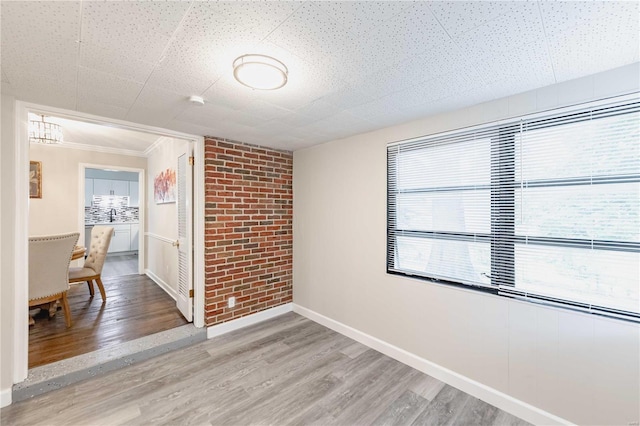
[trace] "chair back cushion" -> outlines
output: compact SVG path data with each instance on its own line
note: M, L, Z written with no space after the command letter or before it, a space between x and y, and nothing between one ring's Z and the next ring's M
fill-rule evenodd
M107 226L93 226L91 233L90 245L88 248L88 254L84 264L84 268L88 268L94 270L97 275L101 274L111 239L115 228Z
M69 288L68 277L69 266L73 250L78 240L79 233L68 233L66 234L31 237L29 239L29 300L39 299L45 297L54 295L65 291Z

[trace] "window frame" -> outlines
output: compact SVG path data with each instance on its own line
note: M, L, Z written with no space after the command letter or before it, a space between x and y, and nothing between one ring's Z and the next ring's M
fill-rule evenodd
M588 248L609 251L640 252L640 242L517 235L515 223L515 192L523 183L516 178L516 135L523 135L523 122L527 123L527 129L542 129L591 120L594 112L614 110L615 116L640 111L640 94L633 94L509 119L387 144L387 246L386 269L387 274L404 276L496 295L636 322L640 322L640 312L625 311L578 301L528 293L516 287L515 247L519 242L539 246L551 246L567 248ZM396 189L399 147L406 146L407 150L427 148L429 143L454 143L461 140L464 135L486 132L498 136L491 139L490 185L439 187L425 189L400 191ZM446 191L463 191L472 189L490 189L491 233L487 234L398 229L396 196L403 193L422 193ZM406 236L490 243L491 284L467 283L414 273L396 268L395 263L398 256L397 236ZM623 183L640 183L640 174L612 175L598 177L559 178L526 181L526 188L540 188Z

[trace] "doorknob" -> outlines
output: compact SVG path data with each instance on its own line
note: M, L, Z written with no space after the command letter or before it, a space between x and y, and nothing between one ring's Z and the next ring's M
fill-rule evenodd
M179 244L179 240L176 240L176 241L172 243L172 246L179 248L180 242Z

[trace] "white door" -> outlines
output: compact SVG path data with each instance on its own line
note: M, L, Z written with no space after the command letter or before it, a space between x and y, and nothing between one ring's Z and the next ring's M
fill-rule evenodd
M178 233L178 240L177 244L178 254L178 284L177 307L188 321L193 321L193 302L192 295L193 287L192 240L192 181L193 171L189 159L192 155L192 148L191 143L187 143L187 151L178 157L177 180Z

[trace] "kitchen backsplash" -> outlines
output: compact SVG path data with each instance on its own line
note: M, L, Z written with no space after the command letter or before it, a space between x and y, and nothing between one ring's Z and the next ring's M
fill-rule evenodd
M124 223L139 222L139 207L129 207L129 196L124 196L102 195L104 196L93 195L92 207L85 207L85 223L90 224L110 222L111 214L111 209L115 209L115 213L113 216L113 223Z

